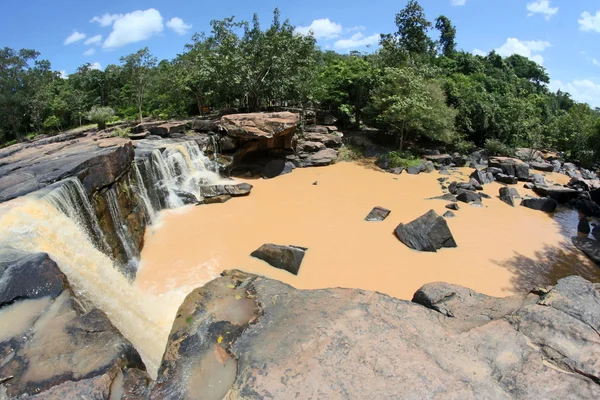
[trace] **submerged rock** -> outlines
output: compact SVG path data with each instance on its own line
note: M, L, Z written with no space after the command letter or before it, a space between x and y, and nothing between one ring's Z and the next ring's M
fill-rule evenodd
M230 200L231 200L232 196L228 194L224 194L226 195L220 195L212 197L207 197L202 200L197 204L202 204L206 205L211 204L215 204L224 203Z
M391 212L390 210L380 207L374 207L372 210L365 219L367 221L384 221Z
M477 202L475 203L479 203L483 200L482 199L481 195L473 191L461 189L460 188L457 192L457 197L456 195L457 200L463 202L468 203Z
M442 217L447 218L454 218L455 216L455 215L452 211L448 211L442 215L444 216Z
M182 201L184 205L197 204L199 200L198 199L195 194L182 190L174 189L173 192Z
M236 271L226 271L226 275L191 293L179 309L151 399L192 398L200 392L204 398L254 399L333 398L364 399L412 398L485 399L596 399L600 397L598 361L600 357L597 331L600 315L598 293L592 284L579 277L565 278L541 295L527 294L505 298L493 298L456 285L438 283L426 285L415 294L412 303L369 291L348 289L298 290L277 281Z
M276 268L285 270L297 276L307 248L295 246L284 246L272 244L265 244L258 249L251 253L251 256L262 260Z
M200 186L200 193L203 199L226 195L229 195L233 197L245 196L251 193L252 185L245 183L237 183L239 184L215 185Z
M398 239L407 246L414 250L430 252L435 252L443 247L451 248L457 246L455 241L445 220L437 214L433 209L427 213L406 225L402 223L395 229L395 233Z

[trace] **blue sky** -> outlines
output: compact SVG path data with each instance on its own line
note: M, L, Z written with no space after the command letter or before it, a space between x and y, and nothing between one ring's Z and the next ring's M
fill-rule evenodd
M210 20L234 15L238 18L250 20L254 12L258 12L265 27L270 22L272 10L278 5L284 18L288 18L302 33L312 27L322 48L334 49L339 51L366 50L369 42L376 46L378 33L394 32L394 15L407 4L405 0L376 0L369 2L362 0L305 0L300 2L263 0L259 2L236 0L231 1L179 0L106 0L101 2L78 0L20 0L3 4L3 20L0 26L0 45L15 48L34 48L42 53L42 57L50 60L54 69L70 73L87 61L101 67L118 62L120 57L146 46L160 59L171 58L181 51L193 32L208 31ZM458 47L467 51L486 53L493 49L506 56L516 52L541 63L547 68L552 80L551 88L567 90L578 100L600 107L600 2L596 0L420 0L427 16L432 21L441 14L448 16L457 27Z

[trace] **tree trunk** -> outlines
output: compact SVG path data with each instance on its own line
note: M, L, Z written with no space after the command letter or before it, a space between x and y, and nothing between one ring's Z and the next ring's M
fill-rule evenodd
M141 124L143 121L143 117L141 104L138 105L139 115L139 120Z
M361 112L359 108L356 108L355 111L355 123L357 128L360 128L360 122Z

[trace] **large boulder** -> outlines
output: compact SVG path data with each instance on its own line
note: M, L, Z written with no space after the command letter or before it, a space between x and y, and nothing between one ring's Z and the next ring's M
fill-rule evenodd
M87 398L99 399L108 398L112 389L118 385L119 376L130 371L136 370L140 379L147 378L144 364L133 345L123 338L104 313L93 307L83 308L80 301L76 299L65 277L54 262L45 254L34 254L8 249L0 249L0 346L0 398L22 398L64 399Z
M488 161L488 166L502 169L505 175L513 176L521 181L525 181L529 179L529 165L520 160L513 158L503 157L491 157Z
M426 285L416 294L412 303L377 293L353 289L298 290L277 281L236 271L227 271L225 275L190 294L178 311L151 399L179 398L276 399L301 398L396 399L550 399L596 399L600 397L598 328L600 315L598 294L593 285L579 277L565 278L550 290L503 299L489 297L459 286L441 283Z
M205 199L219 196L228 195L235 197L244 196L249 195L253 186L247 183L231 183L233 184L219 185L209 185L200 187L200 193L201 197Z
M579 192L575 189L565 187L561 186L555 186L535 185L533 189L536 194L543 197L549 197L555 200L560 204L565 204L571 200L575 199L579 196Z
M480 183L479 184L483 185L491 183L494 181L494 177L492 173L488 171L484 171L477 169L470 175L470 178L475 180Z
M264 261L276 268L284 270L296 275L298 275L301 264L307 249L302 247L294 246L284 246L272 244L264 244L258 249L251 253L251 256Z
M558 204L555 199L549 198L524 198L521 203L521 207L522 206L535 210L542 211L550 213L554 212L558 206Z
M554 170L554 165L544 162L537 162L533 161L535 162L529 162L529 164L532 169L547 172L553 172Z
M192 128L194 131L201 132L216 132L220 130L220 128L218 123L219 122L214 120L195 118L192 124Z
M499 194L500 200L513 207L515 206L515 202L514 199L516 198L520 198L520 196L516 190L515 188L503 187L502 186L499 190Z
M271 179L281 175L284 175L292 172L295 167L293 163L280 159L275 159L268 162L265 166L262 171L262 176L266 179Z
M229 136L247 139L271 139L278 136L288 136L296 131L299 120L298 115L290 112L280 112L278 113L262 113L234 114L223 116L221 119L220 124Z
M474 191L462 189L459 189L456 194L456 196L457 200L466 203L481 203L482 199L481 195L477 193Z
M429 212L407 224L402 223L395 229L395 233L398 239L407 246L415 250L429 252L435 252L444 247L449 248L458 247L444 218L440 217L434 210L430 210Z
M72 134L66 133L52 138L18 144L0 150L0 203L32 192L68 177L76 176L80 179L88 195L97 190L111 185L120 177L128 171L134 158L134 150L130 140L105 134L88 133L80 134Z

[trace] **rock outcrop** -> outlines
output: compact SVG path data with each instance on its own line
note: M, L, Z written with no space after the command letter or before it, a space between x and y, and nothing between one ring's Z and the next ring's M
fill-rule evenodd
M526 399L564 398L595 399L600 396L600 346L597 339L600 322L600 296L594 285L578 277L563 278L555 287L504 299L489 297L456 285L434 283L422 287L410 302L367 291L344 289L298 290L279 282L237 271L230 272L190 294L179 310L151 398L255 399L260 398L383 398L414 399L429 398L462 399L469 398Z
M543 197L549 197L555 200L560 204L564 204L578 197L579 193L578 191L574 189L561 186L555 186L535 185L533 189L535 193Z
M407 224L401 223L395 230L395 234L400 241L410 248L415 250L429 252L435 252L444 247L448 248L457 247L456 243L445 220L437 214L434 210L430 210L429 212Z
M44 139L17 144L0 150L0 203L32 192L68 177L78 177L84 185L88 195L99 189L110 185L121 177L129 169L134 156L133 147L130 140L117 137L112 137L108 134L96 134L92 132L77 132L58 135Z
M546 212L551 213L555 211L558 206L556 200L549 198L524 198L521 203L521 205L532 209Z
M131 343L124 339L103 312L95 308L84 308L74 295L65 277L54 262L46 254L30 253L0 248L0 399L3 395L13 398L20 396L37 399L108 398L118 376L134 370L140 379L147 377L141 358Z
M491 167L500 168L505 175L516 177L519 181L525 181L529 179L529 165L520 160L515 158L501 157L491 157L488 162L488 166Z

